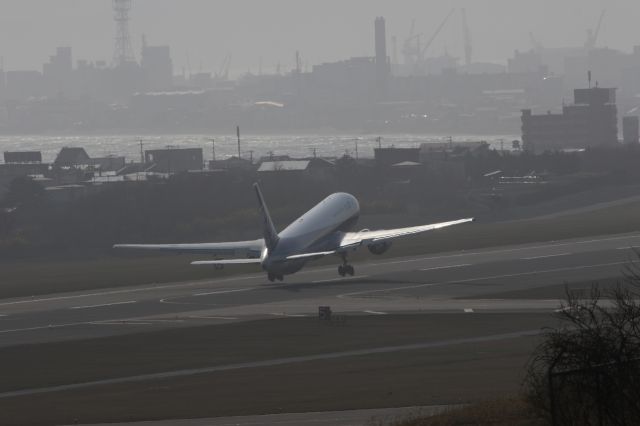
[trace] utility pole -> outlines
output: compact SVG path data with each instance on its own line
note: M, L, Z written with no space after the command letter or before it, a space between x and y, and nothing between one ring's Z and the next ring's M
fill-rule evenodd
M252 150L247 151L249 152L250 156L250 163L253 164L253 155L254 151Z
M238 154L238 159L241 159L241 145L240 132L240 128L241 127L237 126L237 136Z
M381 149L382 147L381 142L382 144L382 137L380 136L379 135L376 139L378 143L378 148Z
M358 143L359 139L357 137L355 140L354 138L355 146L355 159L358 160Z
M143 164L145 163L144 157L143 144L143 140L141 139L139 140L140 148L140 163Z

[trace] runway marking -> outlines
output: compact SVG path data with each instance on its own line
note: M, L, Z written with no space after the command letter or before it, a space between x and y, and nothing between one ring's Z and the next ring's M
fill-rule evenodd
M301 318L307 317L307 315L303 314L295 314L277 313L270 313L269 315L282 317Z
M194 319L206 319L225 320L238 320L238 318L236 317L232 317L212 316L189 316L189 318Z
M29 389L0 393L0 399L23 396L81 389L97 386L101 386L141 382L153 380L168 379L205 374L209 374L253 368L270 367L318 361L332 360L360 356L364 356L399 352L439 348L459 345L498 341L538 336L543 332L538 329L500 334L417 343L405 345L378 347L374 348L291 357L223 365L200 368L170 371L158 373L154 373L71 384Z
M458 264L460 265L443 266L439 267L427 268L420 269L420 271L428 271L439 270L448 269L459 268L463 267L472 266L472 264Z
M573 253L567 252L564 253L548 255L536 256L532 257L522 258L522 260L530 260L543 259L570 255Z
M228 282L261 278L263 276L241 276L236 277L175 283L163 285L156 285L137 288L130 288L97 292L59 296L26 299L24 298L10 302L0 303L0 307L5 306L11 306L34 303L40 303L69 300L111 295L126 294L140 292L201 286L207 283L214 284L220 284ZM456 254L450 254L439 256L424 257L395 261L375 263L364 263L363 267L380 266L398 264L464 256L474 256L540 249L551 247L559 247L592 243L635 239L640 238L639 234L577 241L555 244L546 244L535 246L480 251L476 252L464 252ZM331 270L334 268L319 268L302 271L299 274L311 274Z
M69 327L83 325L87 325L92 323L90 322L76 322L78 323L55 324L48 324L50 325L32 327L16 329L0 330L0 334L6 334L18 332L33 331L48 329L52 329Z
M417 285L398 287L393 287L384 289L363 291L343 294L336 296L342 299L357 296L361 296L367 294L395 292L395 291L406 290L429 287L442 285L464 283L485 280L489 279L508 278L539 274L586 269L610 266L623 265L628 264L628 262L611 262L613 263L608 263L570 267L558 268L520 273L480 277L461 280L455 280L421 284Z
M640 235L636 234L634 235L627 235L616 237L598 239L594 239L553 244L542 244L542 245L503 249L487 250L472 252L467 252L437 256L424 257L387 262L371 263L363 264L363 266L380 266L416 262L466 256L475 256L491 254L507 253L528 250L533 250L546 248L570 246L580 244L586 244L598 242L616 241L619 240L640 238Z
M464 311L466 313L474 313L474 309L469 308L465 308Z
M230 290L224 290L208 292L193 294L194 297L198 297L211 295L224 294L232 293L245 292L254 290L258 289L255 287L251 287L253 288L246 288Z
M365 310L364 313L366 313L374 315L389 315L385 312L369 310Z
M619 247L615 250L634 250L634 251L638 249L640 247L634 246L627 246L623 247Z
M69 308L69 309L74 310L90 309L94 308L107 307L121 305L125 305L137 303L137 301L125 301L123 302L118 302L103 304L81 306L78 306Z
M149 322L154 323L181 323L185 322L185 320L179 319L142 319L141 321Z
M327 283L332 282L338 282L351 280L356 279L363 279L368 277L368 275L357 275L359 276L345 277L330 279L328 279L312 281L313 284Z
M106 320L108 321L103 321L91 322L88 324L97 325L153 325L153 323L152 322L132 321L120 321Z
M48 329L51 330L61 328L75 327L79 326L88 325L125 325L127 324L132 325L135 320L127 319L112 319L114 320L94 321L80 322L57 324L50 324L41 326L29 327L14 329L0 330L0 334L8 334L12 333L33 331L44 330ZM139 321L138 324L143 325L153 325L152 323Z

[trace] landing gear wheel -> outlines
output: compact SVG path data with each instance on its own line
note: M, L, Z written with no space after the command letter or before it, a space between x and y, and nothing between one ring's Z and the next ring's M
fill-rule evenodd
M346 267L342 265L341 264L338 268L338 272L340 276L344 277L346 275L347 271L346 272Z
M354 276L355 272L354 267L350 265L345 265L344 267L346 274L351 275L349 276Z
M270 273L268 273L268 278L270 282L274 282L276 278L274 274Z
M275 278L279 281L282 282L284 278L283 275L279 275Z

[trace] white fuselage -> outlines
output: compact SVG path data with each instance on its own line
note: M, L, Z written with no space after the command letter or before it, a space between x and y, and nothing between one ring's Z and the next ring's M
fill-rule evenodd
M291 274L300 270L307 260L286 260L287 256L308 252L322 251L326 247L335 246L335 240L340 238L342 233L350 230L357 222L360 212L358 201L354 196L346 193L336 193L329 196L291 224L279 234L279 240L275 248L270 251L265 248L262 255L262 268L271 273L281 275Z

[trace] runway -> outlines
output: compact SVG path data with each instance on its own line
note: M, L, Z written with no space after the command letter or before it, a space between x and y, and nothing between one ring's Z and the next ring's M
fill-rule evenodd
M494 248L465 252L444 253L437 255L397 258L371 256L368 261L354 264L357 276L347 278L337 277L336 267L309 267L277 284L269 283L263 273L193 282L186 282L60 294L38 297L0 300L0 346L106 336L167 328L231 322L282 316L316 316L318 305L328 305L338 314L358 314L381 315L400 312L453 312L468 313L489 312L552 311L559 307L559 297L541 297L531 290L567 283L583 283L586 288L591 281L621 277L623 268L635 257L632 247L640 247L640 233Z

